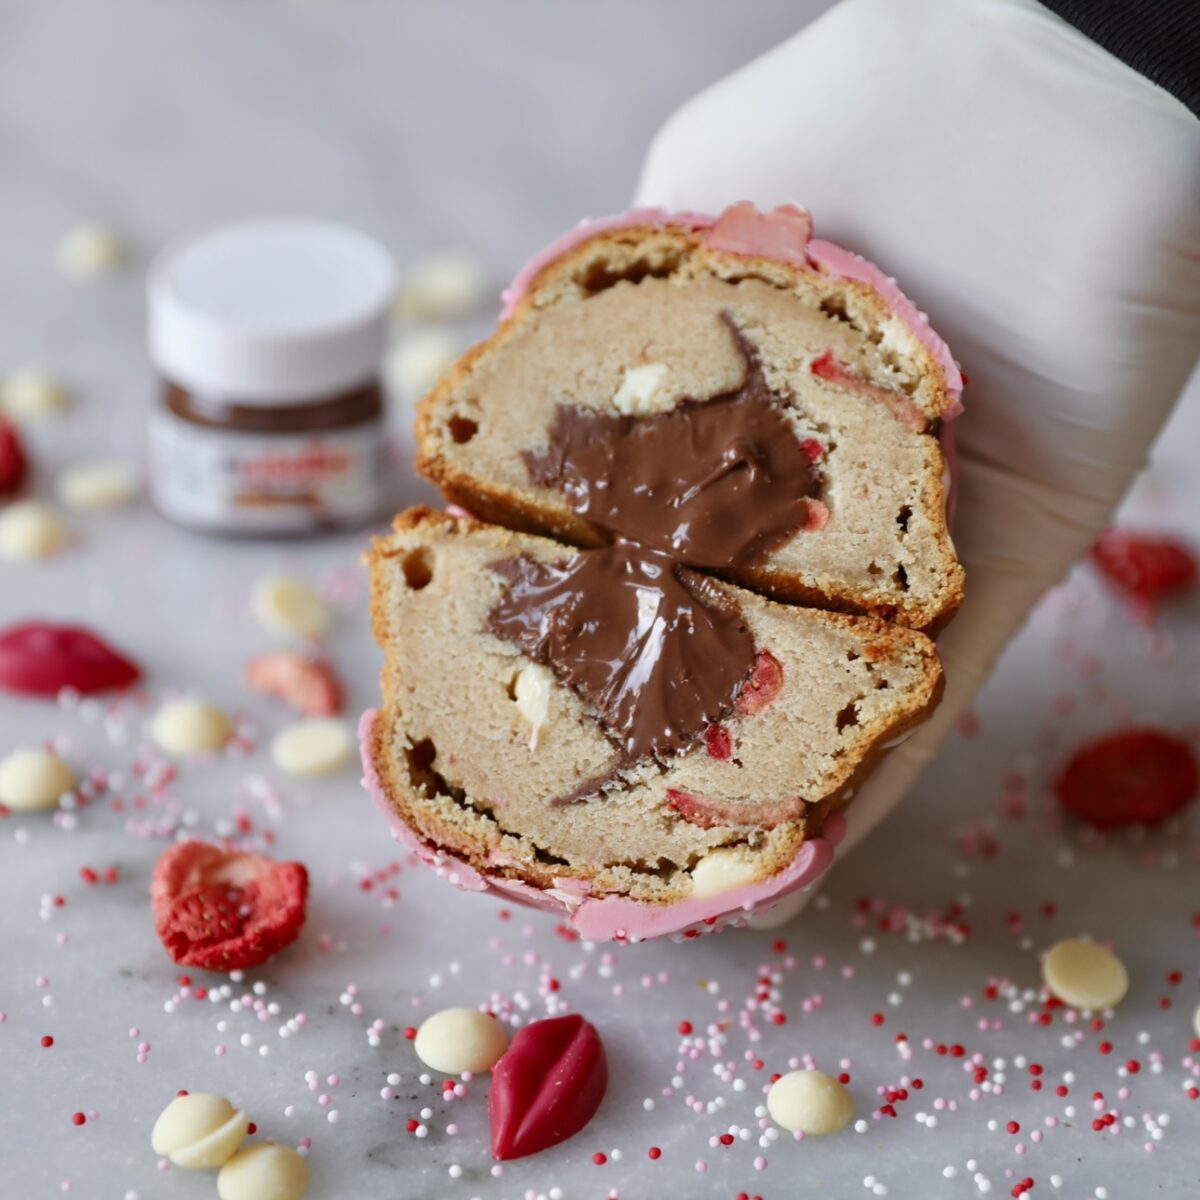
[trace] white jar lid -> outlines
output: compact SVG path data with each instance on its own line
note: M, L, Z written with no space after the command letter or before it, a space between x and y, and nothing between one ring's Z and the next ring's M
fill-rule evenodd
M387 319L396 286L396 271L390 255L378 242L352 229L316 219L258 219L225 226L170 244L153 263L148 280L150 356L157 369L172 382L200 394L214 394L242 404L270 406L334 395L377 375L385 341Z

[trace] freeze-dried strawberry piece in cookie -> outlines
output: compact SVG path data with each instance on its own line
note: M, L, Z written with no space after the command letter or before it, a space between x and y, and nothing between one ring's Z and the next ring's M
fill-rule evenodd
M294 651L278 651L258 655L247 663L245 673L246 682L252 689L278 698L302 714L310 716L332 716L341 712L343 699L341 685L331 665L325 660Z
M0 420L0 496L12 495L19 489L27 474L28 464L18 432L14 426L6 421Z
M307 869L297 862L278 862L257 854L229 850L199 842L182 842L161 854L151 881L151 897L156 929L168 953L178 964L224 972L259 965L296 940L305 922L308 885Z
M810 364L811 373L816 377L852 392L875 400L883 404L904 427L914 432L925 432L929 425L928 419L905 393L895 389L877 385L851 371L831 350L827 350Z
M1196 553L1186 544L1176 539L1111 529L1104 532L1092 548L1091 555L1092 561L1111 584L1138 602L1151 606L1163 596L1182 590L1192 584L1198 575Z
M792 821L803 815L806 803L800 798L749 803L722 801L674 789L667 789L667 805L687 822L700 828L707 829L719 826L740 825L754 826L769 830L786 821Z
M31 620L0 632L0 689L27 694L54 696L64 688L72 688L85 695L128 687L141 677L141 668L87 629Z
M762 650L757 653L754 667L751 675L739 694L737 702L737 709L741 714L752 715L764 710L777 696L782 686L783 672L781 664L769 651Z
M705 746L709 756L720 761L726 761L732 757L732 739L727 729L717 725L712 725L705 730Z
M1200 770L1189 743L1174 735L1153 729L1131 729L1094 741L1077 750L1054 786L1059 800L1067 811L1101 830L1134 824L1157 825L1184 807L1195 796L1200 780Z

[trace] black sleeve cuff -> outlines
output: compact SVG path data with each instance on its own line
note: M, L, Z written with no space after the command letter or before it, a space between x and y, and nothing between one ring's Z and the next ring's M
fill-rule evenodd
M1200 0L1040 0L1043 4L1104 49L1180 100L1196 115L1200 117Z

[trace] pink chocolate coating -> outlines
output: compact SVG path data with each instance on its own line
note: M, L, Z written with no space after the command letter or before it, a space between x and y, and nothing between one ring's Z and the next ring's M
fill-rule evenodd
M689 212L673 214L662 208L634 209L622 215L583 221L526 263L503 294L502 320L510 317L540 271L572 249L599 234L622 228L679 226L701 232L709 246L726 252L776 260L843 279L867 283L877 291L897 319L904 323L942 366L952 405L942 417L947 421L961 414L962 376L948 348L914 304L878 266L830 242L811 238L812 224L808 212L796 205L783 205L764 213L746 200L727 208L719 217Z
M835 848L845 833L845 819L838 813L827 819L823 835L805 843L789 866L767 879L706 898L691 898L666 905L656 905L617 896L590 898L588 881L562 877L551 890L543 890L523 882L488 875L429 843L401 819L387 797L371 754L378 711L368 709L360 719L359 734L364 786L391 825L393 837L462 891L491 892L506 899L556 914L573 926L582 937L595 941L612 940L636 941L694 930L708 932L743 919L757 907L776 902L792 892L811 884L832 864Z

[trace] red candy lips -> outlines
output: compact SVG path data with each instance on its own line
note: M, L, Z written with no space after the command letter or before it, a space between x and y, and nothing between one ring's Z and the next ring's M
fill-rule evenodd
M27 474L28 464L20 438L15 427L6 421L0 420L0 497L12 495L19 490Z
M492 1154L498 1160L516 1159L545 1150L576 1134L592 1119L604 1096L608 1079L607 1061L599 1033L582 1016L572 1015L538 1021L519 1031L493 1070L489 1101Z
M31 621L0 631L0 688L26 694L54 696L65 687L85 694L128 687L141 677L140 668L86 628Z
M1062 806L1071 814L1102 830L1129 825L1157 825L1181 809L1195 796L1200 780L1196 758L1188 742L1176 736L1153 729L1130 729L1087 744L1075 753L1054 786Z
M151 898L157 932L170 957L179 964L222 972L257 966L296 940L305 922L308 885L307 869L297 862L277 862L261 855L223 849L201 842L183 842L163 852L155 867L151 884Z

